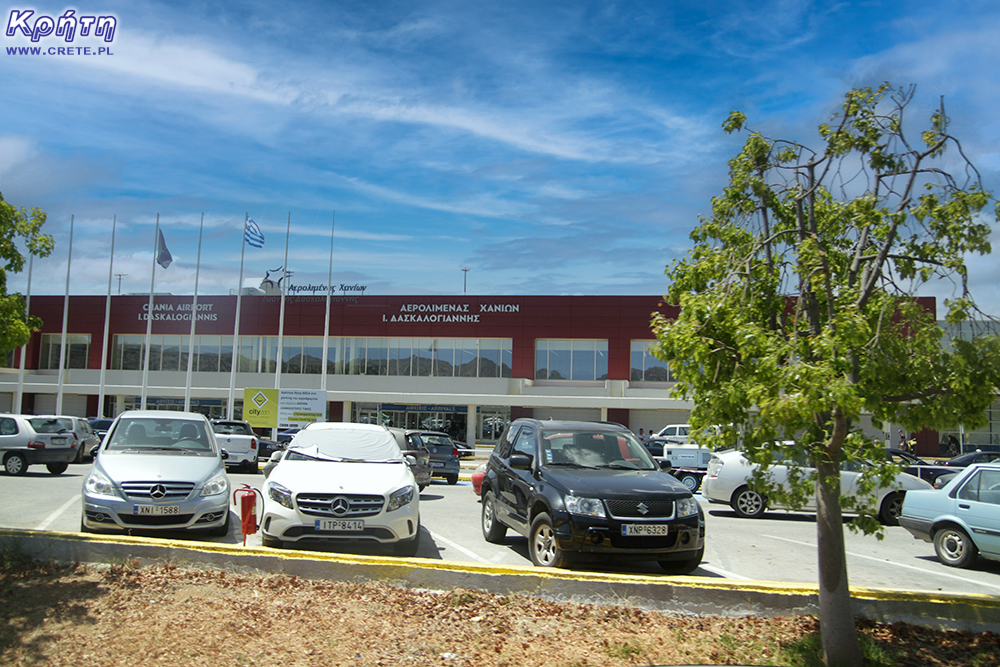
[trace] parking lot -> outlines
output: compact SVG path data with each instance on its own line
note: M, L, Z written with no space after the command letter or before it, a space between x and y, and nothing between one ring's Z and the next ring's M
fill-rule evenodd
M706 512L707 535L705 559L693 576L813 584L817 581L815 521L811 515L772 512L759 519L740 519L725 505L710 505L698 496ZM980 560L974 570L958 570L944 566L935 559L933 546L913 539L902 527L885 528L884 539L845 532L851 586L960 594L1000 595L1000 563ZM418 558L489 564L531 567L526 540L511 532L501 545L484 541L480 529L480 506L469 482L461 481L453 487L438 479L421 494L422 532ZM2 476L5 501L0 508L0 527L76 532L80 524L80 488L90 464L74 464L61 476L48 475L43 467L32 467L24 477ZM581 563L577 568L598 571L666 576L655 562ZM323 550L385 556L390 550L361 545L336 545ZM235 513L229 535L224 538L187 537L191 539L239 544L244 541ZM262 489L264 475L230 474L233 489L245 484ZM260 546L260 534L248 536L247 545Z

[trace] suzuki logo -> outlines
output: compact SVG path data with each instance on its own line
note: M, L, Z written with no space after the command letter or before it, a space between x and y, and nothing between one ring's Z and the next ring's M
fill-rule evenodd
M637 511L644 516L649 512L649 507L644 503L640 503L637 507Z
M344 516L350 511L350 502L346 497L338 496L331 501L331 510L334 515L340 517Z

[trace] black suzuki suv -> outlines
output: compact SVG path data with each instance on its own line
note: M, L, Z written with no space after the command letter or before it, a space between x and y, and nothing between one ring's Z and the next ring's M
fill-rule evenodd
M687 574L698 568L704 553L705 515L690 491L656 463L633 434L623 426L610 423L517 419L503 432L488 461L482 485L482 531L487 542L502 542L509 527L528 538L531 560L538 566L565 567L570 556L579 554L658 561L663 569L674 574Z

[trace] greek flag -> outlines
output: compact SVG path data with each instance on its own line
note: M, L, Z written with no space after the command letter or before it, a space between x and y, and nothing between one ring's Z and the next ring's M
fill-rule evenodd
M162 268L167 269L173 260L172 256L166 245L162 230L158 230L159 232L157 246L157 251L155 260Z
M246 243L256 248L261 248L264 243L264 236L257 224L253 219L247 219L245 226L245 235L244 239Z

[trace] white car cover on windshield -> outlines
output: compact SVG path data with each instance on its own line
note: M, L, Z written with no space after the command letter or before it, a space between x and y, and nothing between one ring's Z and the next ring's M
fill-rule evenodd
M290 448L296 450L305 455L325 459L348 459L370 461L403 461L403 455L392 435L383 428L373 425L334 422L311 424L297 434Z

